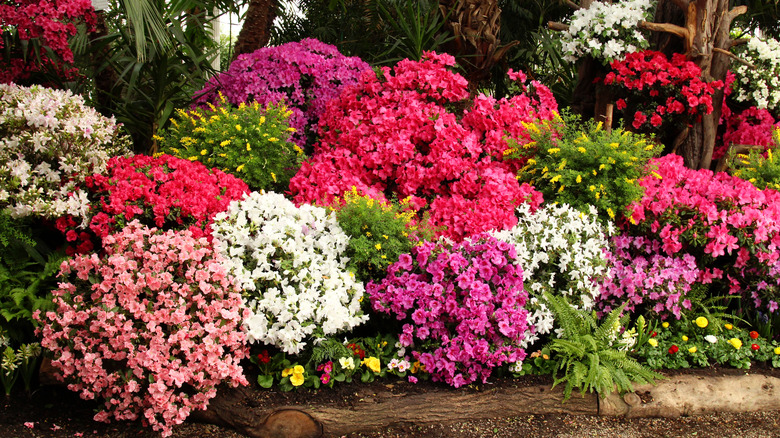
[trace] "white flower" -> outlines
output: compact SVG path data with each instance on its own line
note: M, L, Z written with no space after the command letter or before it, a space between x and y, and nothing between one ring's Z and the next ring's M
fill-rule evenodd
M708 335L704 337L705 340L710 343L713 344L717 343L717 337L713 335Z
M343 358L339 358L338 362L342 369L347 370L353 370L355 367L354 359L351 357L341 357Z

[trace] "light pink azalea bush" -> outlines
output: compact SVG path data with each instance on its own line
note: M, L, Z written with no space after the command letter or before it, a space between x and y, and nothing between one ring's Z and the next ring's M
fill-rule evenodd
M56 310L34 316L43 324L37 333L42 337L41 345L53 353L52 365L59 370L61 378L84 399L104 399L102 410L93 417L98 421L139 419L168 437L174 425L182 423L193 409L205 409L219 384L244 385L248 383L238 362L247 356L246 337L240 326L247 311L242 308L240 294L207 241L193 238L189 231L159 231L145 227L134 221L120 232L105 238L105 255L102 259L95 254L79 256L62 263L60 275L63 281L53 293Z
M530 141L523 123L538 119L552 119L557 106L548 88L534 81L527 83L522 73L512 73L511 77L519 81L524 93L508 99L497 99L481 94L471 100L466 79L449 69L454 63L453 56L427 52L421 61L400 61L393 70L385 68L377 75L372 71L364 72L358 86L347 88L330 105L320 121L320 143L316 144L314 154L291 181L290 188L296 203L331 203L332 199L353 188L378 199L407 199L417 211L429 211L432 225L441 229L440 234L455 239L487 230L509 228L517 222L513 211L522 202L529 202L535 209L541 202L541 194L528 185L516 182L515 173L523 164L517 160L504 160L503 155L508 146L505 137Z
M777 266L780 259L780 193L773 190L759 190L749 182L722 172L714 174L708 170L692 170L684 167L682 158L675 155L668 155L650 162L658 167L657 174L643 178L640 183L645 189L645 194L641 201L632 205L631 222L636 225L627 226L627 231L633 235L643 235L660 242L660 252L669 256L693 255L697 259L703 282L716 281L723 285L724 293L741 294L751 299L757 308L767 308L771 313L778 309L780 282Z
M513 246L487 235L481 235L455 244L441 240L437 243L427 242L413 249L412 253L401 255L399 261L388 268L388 275L380 284L370 282L367 289L375 310L393 315L404 323L399 343L402 347L411 349L413 357L423 365L434 381L443 381L455 387L466 385L478 380L485 382L495 368L503 364L520 362L527 356L522 344L530 329L527 323L528 312L525 307L528 296L523 287L523 271L515 263L516 253Z

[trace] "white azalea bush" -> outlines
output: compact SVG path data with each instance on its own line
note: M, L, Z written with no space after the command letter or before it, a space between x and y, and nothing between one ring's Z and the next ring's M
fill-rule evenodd
M243 290L244 303L253 314L243 322L250 342L260 342L277 347L288 354L299 354L307 344L306 338L330 336L348 330L368 320L360 308L365 287L345 268L348 258L344 256L349 238L339 226L335 215L323 208L305 204L297 207L280 194L252 192L239 201L232 201L227 211L216 215L212 226L215 248L222 256L229 271Z
M515 246L517 254L517 262L523 269L524 283L531 296L529 308L534 312L528 320L536 326L535 335L550 333L553 326L552 314L540 299L545 290L554 295L564 295L571 304L582 309L589 310L594 307L595 300L600 294L599 281L608 274L606 258L608 245L607 237L615 232L608 221L606 228L599 222L596 210L591 205L589 213L582 213L566 204L549 204L532 213L526 204L517 208L518 224L511 229L491 233L497 238Z
M738 54L744 59L752 64L755 68L736 62L732 69L736 79L732 86L735 99L739 102L748 102L760 109L765 109L775 113L780 109L780 42L772 38L762 39L754 37L749 39L743 50Z
M648 48L649 44L644 35L637 26L640 21L650 21L652 14L650 0L630 0L612 4L595 0L587 9L578 9L572 16L568 24L569 28L563 32L561 38L564 57L567 61L572 62L589 55L606 65L614 60L621 60L626 54Z
M38 86L24 87L13 84L0 84L0 210L6 210L12 217L19 218L30 216L53 218L68 214L86 221L89 202L85 191L75 189L89 175L104 172L109 157L126 152L129 141L126 137L120 137L118 126L113 118L106 118L93 109L85 105L83 98L68 91L56 90Z

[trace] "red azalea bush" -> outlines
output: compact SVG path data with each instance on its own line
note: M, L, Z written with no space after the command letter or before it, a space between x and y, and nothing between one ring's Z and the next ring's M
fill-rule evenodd
M460 75L449 70L455 59L447 54L426 53L422 61L400 61L394 69L384 68L378 76L372 71L363 73L359 86L348 88L330 104L320 123L320 143L316 144L314 154L291 181L290 188L296 203L315 202L326 204L352 187L377 199L408 198L415 210L429 210L432 225L441 229L440 234L457 239L477 232L512 227L516 222L514 208L529 201L534 208L541 203L541 194L528 185L518 183L514 174L523 164L517 160L503 160L503 154L508 147L505 137L528 140L528 136L522 123L538 119L552 119L557 106L549 89L535 81L522 85L525 93L506 99L497 100L482 94L469 101L468 82ZM513 79L524 81L520 73L512 75Z
M84 22L90 30L95 27L95 15L91 0L16 0L0 4L0 24L3 36L0 40L0 53L4 53L0 67L0 83L20 82L28 78L30 74L47 68L59 69L63 67L60 63L71 64L75 61L67 40L77 33L76 23ZM68 74L67 68L62 73Z
M722 142L720 146L716 148L713 154L713 159L718 159L724 156L730 145L755 145L769 147L774 145L773 136L773 130L780 127L780 121L776 121L768 110L751 107L739 113L732 113L724 104L724 111L721 123L725 124L725 131L722 137Z
M247 357L246 336L240 327L247 311L242 310L241 295L206 239L195 239L189 231L159 232L134 221L120 232L104 238L106 257L99 258L96 254L79 256L62 263L60 275L62 282L53 293L56 310L34 315L42 325L38 332L42 337L41 345L53 353L52 364L71 390L79 392L83 399L103 398L102 411L95 415L95 421L140 419L165 436L170 436L172 426L182 423L193 409L205 409L216 393L217 385L224 383L234 386L248 384L239 361Z
M315 135L317 124L329 101L338 96L343 88L357 83L360 72L371 69L369 65L357 57L347 57L341 54L336 47L310 38L273 47L265 47L251 53L240 55L230 66L228 70L212 78L196 95L198 105L208 102L219 105L219 92L233 105L255 101L263 106L283 100L293 113L289 119L290 127L297 129L290 139L303 149Z
M523 287L523 271L515 262L516 254L514 246L487 235L480 235L457 244L426 242L412 250L412 254L403 254L396 263L389 267L386 278L379 284L369 283L367 290L375 310L393 315L404 323L399 342L402 347L411 348L413 357L423 365L434 381L444 381L456 388L480 380L484 383L491 374L492 369L506 363L512 364L525 359L524 341L529 329L527 322L528 312L524 306L529 296Z
M91 204L89 228L85 230L76 228L77 223L72 217L66 216L57 220L55 225L72 245L68 250L70 254L74 252L85 253L91 251L96 243L110 234L122 229L128 222L137 219L146 225L164 229L187 229L197 238L210 236L210 224L215 214L226 210L231 201L241 199L249 190L247 185L240 179L216 169L210 169L201 163L165 155L155 158L143 154L130 157L114 157L109 160L105 173L87 177L85 184Z
M773 190L761 191L747 181L721 172L715 174L708 170L692 170L684 167L682 157L669 155L650 162L658 167L657 174L643 178L640 183L645 189L644 198L632 206L631 225L626 228L631 235L643 235L661 242L661 251L670 257L689 253L695 257L702 271L701 282L718 280L730 294L740 293L753 299L757 308L765 306L772 312L778 309L780 289L780 193Z
M698 115L712 113L712 93L723 85L722 81L704 82L701 78L701 69L694 63L687 60L683 54L673 54L671 61L662 53L653 51L631 52L621 61L613 61L610 65L612 71L607 74L603 80L604 84L613 88L617 94L629 94L628 100L621 98L616 101L616 108L622 111L628 108L634 113L629 114L632 126L638 130L658 131L662 123L688 120Z

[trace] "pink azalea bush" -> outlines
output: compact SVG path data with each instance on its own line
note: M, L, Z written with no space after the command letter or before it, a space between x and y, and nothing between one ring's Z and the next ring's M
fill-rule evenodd
M526 84L523 73L511 73L511 77L521 83L524 93L511 98L498 100L482 94L470 100L466 78L448 69L455 63L453 56L427 52L422 61L403 60L392 70L386 67L377 75L373 71L363 72L359 86L345 89L330 105L320 121L320 143L316 144L314 155L291 180L290 189L296 202L330 204L334 197L354 188L377 199L407 199L417 211L429 211L432 224L440 229L440 235L458 239L474 233L510 227L516 223L514 209L523 202L529 202L535 209L541 202L541 194L528 185L518 183L514 174L523 164L518 160L504 160L503 155L508 146L505 137L530 141L523 123L538 119L552 119L557 106L549 89L534 81Z
M89 225L87 230L78 229L74 220L69 215L58 219L55 224L71 245L69 252L87 253L103 238L121 229L130 221L137 219L146 225L164 229L187 229L197 238L210 236L210 225L215 214L226 210L231 201L241 199L249 190L247 185L240 179L216 169L210 169L201 163L165 155L155 158L143 154L130 157L113 157L108 162L105 173L87 177L85 184L91 204Z
M316 134L316 126L329 101L338 96L343 88L357 83L360 72L371 69L368 64L356 57L347 57L341 54L336 47L310 38L288 43L275 47L265 47L251 53L240 55L230 66L228 70L214 77L196 95L198 105L210 102L216 105L220 101L219 92L232 104L257 102L262 106L284 100L293 113L289 119L290 127L297 129L290 139L303 149L309 139Z
M700 280L702 272L697 265L695 257L687 253L677 254L672 256L662 253L660 242L641 236L618 235L611 239L611 250L606 256L609 269L605 280L601 284L601 291L597 303L598 310L605 314L627 302L626 310L633 313L643 309L659 315L664 319L674 316L677 320L681 318L684 311L692 308L691 296Z
M369 282L367 290L375 310L393 315L404 323L400 339L401 347L411 348L413 357L420 362L436 381L443 381L455 387L466 385L478 380L485 382L494 368L506 363L520 362L527 356L521 345L530 329L527 323L528 311L524 308L529 295L523 290L523 270L514 263L516 256L514 246L486 235L481 235L453 245L441 239L438 243L427 242L413 249L412 253L401 255L399 261L389 267L387 277L380 283Z
M703 283L718 279L730 294L740 293L752 299L757 309L765 306L772 312L778 309L778 294L780 283L776 267L780 258L780 193L773 190L761 191L749 182L722 172L714 174L708 170L692 170L684 167L682 158L674 154L650 161L658 168L657 173L644 178L639 182L645 189L644 198L632 206L630 220L633 225L626 228L633 235L644 235L661 243L660 251L669 256L679 256L686 253L695 256L703 273Z
M713 153L713 158L718 159L724 156L730 145L755 145L767 147L773 146L774 142L772 136L773 130L780 127L780 120L776 121L770 112L765 109L759 109L755 107L751 107L739 113L733 113L724 104L724 112L722 118L721 123L725 125L725 131L722 137L722 143L717 147Z
M35 317L42 325L38 332L42 339L41 345L53 353L52 364L71 390L78 392L83 399L104 399L102 410L93 417L98 421L140 419L165 436L170 436L172 426L182 423L193 409L206 409L209 400L216 395L216 386L223 383L233 386L248 384L239 361L247 356L246 336L240 327L246 312L241 306L240 293L206 239L197 239L188 231L156 231L133 221L122 232L105 237L105 257L100 258L95 254L78 256L63 263L60 270L61 284L53 293L56 309L42 314L37 311Z

